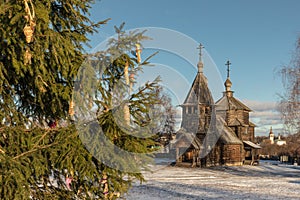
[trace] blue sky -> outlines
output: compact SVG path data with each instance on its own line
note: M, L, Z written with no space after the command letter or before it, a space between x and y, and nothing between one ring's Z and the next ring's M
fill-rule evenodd
M125 29L131 29L145 27L160 27L180 32L205 46L205 50L215 64L224 81L226 74L226 68L225 63L229 58L232 64L231 73L232 88L235 92L236 97L249 105L253 110L252 119L258 126L257 131L258 135L267 134L269 128L273 125L274 132L282 132L280 125L280 118L274 109L278 100L277 94L283 91L280 77L275 72L280 66L289 64L296 44L296 40L300 35L300 0L253 0L249 1L241 0L190 0L186 1L172 0L154 0L150 1L126 0L96 0L91 11L91 18L95 21L112 18L108 23L99 29L99 33L90 37L90 44L94 47L114 34L113 26L126 22ZM179 61L168 54L163 58L162 54L151 60L168 66L184 65L184 61ZM197 60L197 48L195 52L191 52ZM168 64L167 60L171 60Z

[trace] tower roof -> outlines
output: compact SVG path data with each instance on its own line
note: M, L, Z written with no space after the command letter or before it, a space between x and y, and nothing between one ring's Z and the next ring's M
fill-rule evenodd
M269 135L274 135L273 131L272 130L272 125L270 129Z
M189 91L187 96L183 104L183 105L192 104L200 104L213 105L214 102L210 91L208 86L208 82L206 77L205 77L203 73L203 69L204 65L202 61L202 49L204 48L202 44L201 43L198 49L200 50L199 57L199 61L197 65L198 67L198 72Z
M204 104L211 105L214 103L213 98L209 89L208 86L207 78L205 77L203 73L197 73L197 74L190 89L186 98L184 102L184 104Z

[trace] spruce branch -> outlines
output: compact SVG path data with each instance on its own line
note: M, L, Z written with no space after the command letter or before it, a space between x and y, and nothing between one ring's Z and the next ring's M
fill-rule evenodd
M43 149L46 149L58 144L57 141L56 143L48 144L50 145L40 146L36 147L28 151L22 153L12 158L12 160L15 160L26 155L30 154Z

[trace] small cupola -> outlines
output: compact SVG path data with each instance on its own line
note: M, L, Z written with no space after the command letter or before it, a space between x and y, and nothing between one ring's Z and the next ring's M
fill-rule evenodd
M231 82L229 78L228 77L224 84L226 91L226 92L231 91L232 82Z
M224 95L226 95L228 97L232 97L233 95L233 91L231 91L232 82L230 80L230 66L231 64L229 60L228 60L225 65L227 65L227 78L224 84L225 88L225 92Z

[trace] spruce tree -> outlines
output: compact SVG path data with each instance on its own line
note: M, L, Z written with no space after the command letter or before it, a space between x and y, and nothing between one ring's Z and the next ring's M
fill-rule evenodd
M91 152L97 152L93 155L99 160L101 160L113 168L125 172L134 172L136 177L143 181L140 173L141 169L147 169L152 156L152 151L150 148L157 144L154 142L157 132L157 128L160 124L163 117L162 91L159 85L159 77L150 83L149 81L137 88L133 87L135 82L135 78L142 70L143 66L148 65L148 61L153 55L141 62L136 48L141 41L148 38L143 35L143 32L135 31L127 33L122 30L124 23L119 27L115 27L118 36L109 40L107 49L95 53L90 55L78 76L78 90L74 91L75 103L83 104L87 105L80 108L76 112L78 120L77 127L80 131L83 142ZM90 106L91 98L95 105Z
M104 80L99 76L93 77L99 81L91 82L96 85L97 90L88 92L88 98L79 103L78 107L85 108L87 100L98 106L97 120L86 125L87 129L94 123L101 128L106 137L116 146L125 150L142 154L142 158L134 162L128 163L129 167L134 167L136 171L130 172L106 165L103 158L108 155L110 149L103 149L101 156L97 158L91 150L100 150L95 147L87 148L80 134L87 134L86 140L93 139L101 139L102 134L95 134L91 137L90 132L80 126L75 127L76 122L70 109L73 102L72 98L77 95L83 96L73 91L76 86L74 82L81 66L85 64L84 59L89 56L84 55L83 44L88 42L87 34L95 32L97 27L107 21L94 23L88 19L88 11L93 1L61 0L52 1L10 0L1 2L0 13L1 26L0 31L1 52L0 56L0 124L0 199L113 199L127 191L133 179L137 178L142 181L141 167L147 167L147 163L140 162L148 159L149 147L155 143L150 137L138 137L128 134L127 130L118 125L114 112L120 110L121 105L127 104L135 130L150 123L149 111L149 105L159 103L157 81L151 82L130 94L129 101L127 97L119 104L113 104L111 90L116 82L120 83L124 82L124 64L136 70L148 62L139 63L136 57L129 54L136 42L143 39L142 32L127 36L119 29L119 40L112 40L110 45L112 49L122 48L122 55L115 57L106 52L102 53L110 62L109 67L104 73ZM118 46L118 42L122 38L123 47ZM101 95L98 99L94 94ZM124 94L119 89L121 97ZM129 87L124 83L124 88Z
M21 120L18 112L22 112L28 119L30 117L39 121L53 117L66 117L74 78L83 60L83 47L84 43L88 42L87 34L95 32L97 27L106 22L93 23L87 16L89 7L92 1L61 0L53 1L43 0L39 1L25 0L10 0L1 2L1 26L0 30L1 54L1 61L0 65L1 69L0 77L1 83L1 107L3 111L0 120L5 119L6 123L17 123ZM9 117L5 115L9 113Z

